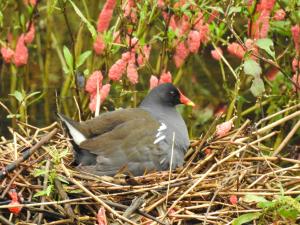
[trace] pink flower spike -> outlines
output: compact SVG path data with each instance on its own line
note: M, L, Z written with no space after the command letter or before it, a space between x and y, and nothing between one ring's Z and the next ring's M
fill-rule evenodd
M218 47L216 49L211 51L211 54L214 59L218 61L220 60L222 55L223 55L222 49Z
M300 75L294 74L292 78L293 83L294 81L293 87L293 91L296 92L300 91Z
M126 69L127 63L128 62L122 59L120 59L116 61L109 70L108 77L109 75L109 79L116 81L120 80L122 76Z
M101 207L100 208L97 214L97 219L98 225L107 225L107 220L105 212L105 208L103 206Z
M31 23L29 30L25 35L24 38L25 43L27 44L31 44L34 39L35 35L35 28L33 23Z
M260 7L259 6L260 10L264 10L271 11L273 8L275 4L276 0L261 0Z
M300 69L300 59L294 58L292 62L292 68L295 73L299 67Z
M25 5L29 5L30 3L30 5L35 6L37 2L37 0L25 0L23 1Z
M105 86L104 84L100 90L101 102L101 103L104 102L109 94L111 86L110 84L105 84Z
M129 80L132 84L137 84L138 82L138 74L136 65L133 63L129 63L127 67L127 76Z
M159 84L168 83L172 83L172 76L170 72L168 70L167 72L165 71L160 75Z
M112 18L113 12L114 9L116 4L116 0L107 0L100 14L99 15L97 23L97 31L99 32L103 32L107 30L109 26L110 22Z
M189 50L191 53L195 53L198 52L201 42L201 37L199 32L195 30L191 30L188 35L187 43Z
M90 96L89 109L93 112L97 111L96 110L97 100L97 94L92 95Z
M231 43L229 43L227 47L227 51L230 52L228 53L240 59L242 59L244 56L246 52L245 51L241 45L235 42Z
M173 57L175 64L177 68L181 67L184 63L186 58L188 57L189 53L189 49L186 47L184 42L181 42L177 45L174 56Z
M165 5L164 0L157 0L157 4L158 8L163 8Z
M2 47L1 50L1 54L5 62L6 63L10 63L14 56L14 52L11 48L7 47Z
M150 87L149 88L150 90L157 86L158 86L159 81L157 77L153 75L151 75L150 82Z
M224 136L227 135L233 126L233 122L234 121L231 120L227 121L221 124L217 125L216 130L216 136L219 138Z
M102 54L105 48L105 44L104 42L101 34L99 34L96 39L93 45L93 48L96 54L98 55Z
M28 50L25 44L24 37L23 33L18 39L15 51L14 58L14 62L17 67L19 67L27 64L28 60Z
M109 94L111 85L110 84L107 84L103 85L99 92L100 96L100 104L104 102L108 95ZM97 103L97 92L94 92L90 94L90 100L89 107L92 112L95 112L96 111Z
M238 199L236 195L231 195L230 198L230 202L232 205L236 205L238 203Z
M275 67L272 67L266 74L266 78L270 81L271 81L275 80L277 75L279 71L280 70Z
M300 25L298 24L294 26L291 29L292 34L296 50L296 54L299 55L300 49Z
M280 21L281 21L285 19L286 13L283 9L280 9L276 11L273 18L275 19L273 20Z
M99 90L102 86L102 84L103 76L101 72L101 71L97 70L99 71L94 71L88 79L86 83L85 90L91 94L96 93L97 91L97 82L99 86Z

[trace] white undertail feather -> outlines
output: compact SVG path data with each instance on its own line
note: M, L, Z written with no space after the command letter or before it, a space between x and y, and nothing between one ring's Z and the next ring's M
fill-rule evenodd
M66 120L61 116L59 114L59 116L61 119L66 125L73 140L77 145L79 145L84 141L87 139L82 133L73 126Z

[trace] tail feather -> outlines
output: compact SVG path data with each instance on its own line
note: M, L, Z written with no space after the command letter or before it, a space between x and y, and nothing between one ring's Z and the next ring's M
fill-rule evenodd
M75 124L78 123L59 113L57 113L58 116L66 126L68 129L69 133L73 140L77 145L79 145L84 141L87 139L84 134L77 129Z

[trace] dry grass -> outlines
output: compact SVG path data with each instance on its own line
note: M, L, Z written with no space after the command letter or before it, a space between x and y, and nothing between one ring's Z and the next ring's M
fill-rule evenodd
M96 216L99 208L105 209L105 215L110 224L229 224L240 215L245 213L262 211L253 203L245 202L245 196L249 194L263 196L270 201L283 192L285 196L297 197L300 193L300 161L292 158L278 157L286 147L299 125L295 124L290 133L275 150L265 146L273 142L278 133L276 129L295 118L299 118L300 111L295 111L299 106L283 111L286 115L281 119L271 123L272 116L264 119L258 123L256 130L248 119L241 127L235 129L225 137L219 138L214 137L213 132L209 131L203 138L192 142L192 146L187 155L187 162L184 167L170 173L169 171L152 173L139 177L100 177L78 171L70 165L72 158L70 151L62 159L57 155L70 147L68 141L63 134L53 129L59 125L55 123L48 127L41 129L25 124L19 124L19 132L11 130L12 140L2 139L0 143L1 164L3 168L22 156L22 150L26 147L31 147L40 141L46 134L49 142L34 150L32 155L25 161L21 160L20 165L1 180L1 189L0 222L8 224L97 224ZM22 204L23 208L19 215L14 215L9 212L9 201L8 192L14 187L24 200ZM50 184L54 187L49 196L33 197L42 190L46 190ZM237 195L238 202L235 206L229 201L231 195ZM281 218L277 218L277 224L292 224ZM43 175L35 177L36 169L43 169ZM215 123L210 130L214 131ZM67 185L62 180L68 181ZM270 224L273 218L269 218Z

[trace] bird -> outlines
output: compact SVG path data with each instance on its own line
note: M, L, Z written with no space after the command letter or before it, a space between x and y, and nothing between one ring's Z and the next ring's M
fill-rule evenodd
M121 109L109 112L105 112L94 118L83 122L77 122L59 113L57 113L71 139L71 144L73 145L74 161L78 169L90 173L101 176L114 176L119 173L122 168L126 170L129 175L140 176L146 173L154 171L162 171L170 169L174 169L183 165L184 161L184 156L190 144L187 127L180 113L176 109L176 105L183 104L190 106L196 106L193 102L185 96L171 83L164 83L152 89L137 108L133 108Z

